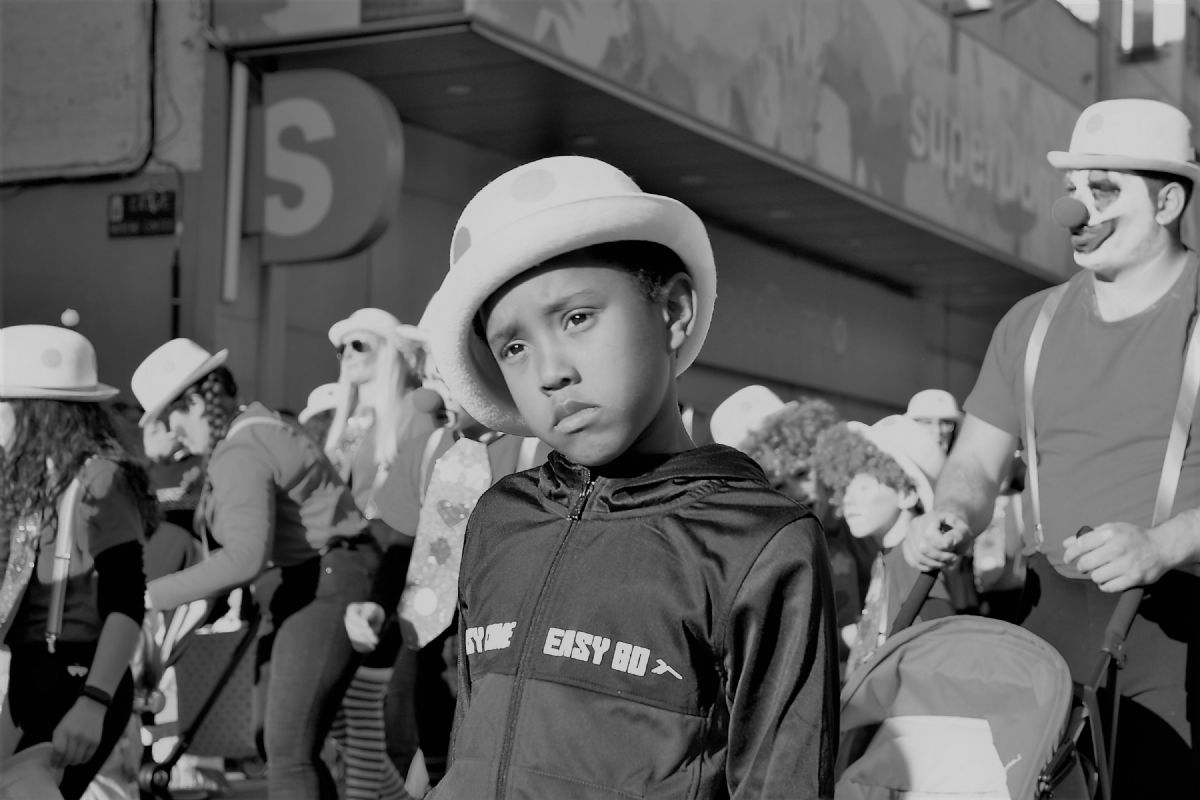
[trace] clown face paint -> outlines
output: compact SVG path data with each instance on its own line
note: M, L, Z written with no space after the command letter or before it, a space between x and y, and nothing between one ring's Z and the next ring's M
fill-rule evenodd
M1081 267L1100 273L1115 274L1129 267L1143 263L1151 258L1155 240L1161 228L1155 219L1156 205L1143 178L1129 172L1098 170L1074 170L1066 173L1066 193L1086 205L1089 215L1087 223L1070 231L1075 262Z

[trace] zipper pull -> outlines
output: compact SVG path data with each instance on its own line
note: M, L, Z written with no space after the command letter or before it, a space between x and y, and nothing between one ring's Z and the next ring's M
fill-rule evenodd
M568 519L576 521L581 520L582 512L589 496L594 485L594 481L590 477L585 483L577 501L574 507L568 517Z

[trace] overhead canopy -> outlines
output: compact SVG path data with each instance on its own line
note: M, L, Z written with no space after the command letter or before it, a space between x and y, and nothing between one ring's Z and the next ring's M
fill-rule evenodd
M591 154L622 167L646 190L678 197L714 223L831 266L936 301L981 320L999 318L1015 301L1064 277L1062 263L1044 269L986 242L841 181L775 151L690 115L542 48L532 46L484 21L453 13L400 30L377 31L367 27L348 35L237 44L240 55L268 69L328 68L347 71L370 82L391 99L404 121L522 160L563 153ZM900 135L895 142L896 159L907 158L909 143Z

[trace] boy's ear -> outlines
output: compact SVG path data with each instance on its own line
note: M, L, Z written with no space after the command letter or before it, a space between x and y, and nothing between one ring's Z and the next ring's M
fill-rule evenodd
M697 303L697 295L691 278L687 273L679 272L670 278L664 287L665 302L663 308L664 321L666 322L669 339L669 346L672 352L677 352L687 340L694 328Z
M915 489L905 489L899 493L899 506L900 510L905 511L912 510L916 508L920 501L919 496Z

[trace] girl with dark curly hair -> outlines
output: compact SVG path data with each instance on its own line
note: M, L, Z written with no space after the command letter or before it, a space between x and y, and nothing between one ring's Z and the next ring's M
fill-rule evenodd
M110 753L130 718L133 690L129 664L135 652L143 616L142 542L158 521L146 475L118 439L112 419L100 403L118 392L97 380L94 348L82 335L68 329L34 324L0 328L0 493L0 564L7 565L0 583L0 638L11 650L10 681L0 725L0 759L48 741L52 747L51 766L61 770L60 794L68 800L81 796Z
M318 754L357 662L341 621L347 604L366 599L380 559L379 549L345 484L318 445L308 435L259 403L240 406L233 374L224 366L228 351L211 354L189 339L175 339L159 347L141 363L133 375L132 390L146 411L140 423L144 426L162 417L183 448L206 459L205 486L198 504L196 525L222 547L200 564L148 582L147 600L151 608L168 609L255 581L255 599L266 614L259 632L256 667L270 797L289 800L333 800L337 788ZM279 567L279 575L259 581L270 563Z

